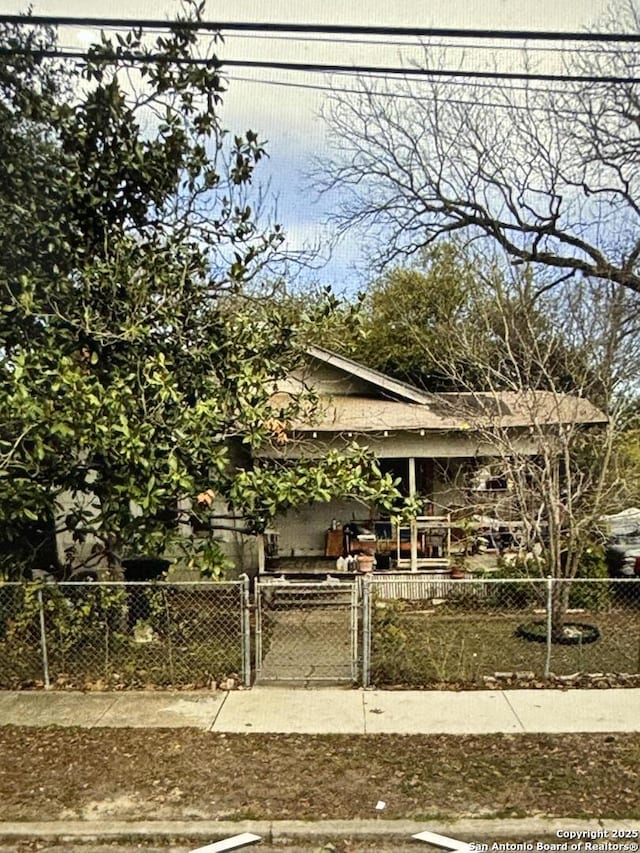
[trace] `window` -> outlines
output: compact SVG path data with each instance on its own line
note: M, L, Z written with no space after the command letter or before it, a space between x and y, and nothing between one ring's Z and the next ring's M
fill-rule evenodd
M504 472L500 466L490 465L484 465L472 472L470 479L470 490L476 492L486 492L507 491L509 488L509 480L508 475Z
M409 482L409 458L388 458L377 460L383 474L389 473L394 479L399 478L400 482L398 488L401 494L406 497L410 495ZM432 459L416 458L415 463L416 485L416 493L430 499L433 492L434 464Z

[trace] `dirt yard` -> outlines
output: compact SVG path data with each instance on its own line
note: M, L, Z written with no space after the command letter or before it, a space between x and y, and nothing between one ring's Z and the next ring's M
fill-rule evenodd
M499 817L542 815L596 819L601 817L640 818L636 771L640 763L640 734L457 736L368 736L236 735L215 734L189 729L173 730L36 728L0 726L0 798L3 821L112 818L119 819L313 819L373 817L378 799L387 803L384 817L426 819L458 816Z

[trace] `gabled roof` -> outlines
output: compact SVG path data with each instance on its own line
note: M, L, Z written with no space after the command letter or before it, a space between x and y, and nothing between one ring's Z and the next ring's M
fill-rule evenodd
M410 384L395 379L381 372L334 352L311 344L306 350L308 355L335 368L358 378L382 391L387 397L413 403L427 404L431 402L432 395Z
M319 391L315 408L299 415L290 426L297 432L369 433L410 430L453 431L480 429L489 427L518 428L556 424L601 424L607 422L607 416L586 399L568 394L528 390L517 392L498 391L467 393L429 393L332 351L316 346L309 346L306 353L309 357L329 366L348 383L350 377L356 377L364 388L370 389L366 393L346 394ZM272 397L273 405L285 408L291 398L284 387Z

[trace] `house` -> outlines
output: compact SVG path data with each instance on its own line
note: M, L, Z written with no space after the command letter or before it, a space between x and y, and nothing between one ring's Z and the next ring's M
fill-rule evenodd
M603 414L584 398L534 391L462 394L428 392L318 346L310 346L303 363L273 390L273 410L285 409L292 396L311 391L315 404L286 425L287 441L264 450L262 455L284 461L305 456L322 459L329 449L344 449L355 441L373 451L383 473L392 473L404 495L420 498L421 515L406 525L350 498L305 506L277 516L262 536L247 535L244 520L222 505L214 507L224 522L216 526L221 546L239 571L325 574L336 571L339 558L356 554L363 568L394 569L416 572L448 570L454 553L468 547L470 538L482 533L489 547L499 548L518 532L518 512L498 436L509 432L510 450L533 456L538 452L540 436L564 424L592 426L608 422ZM177 509L179 531L186 536L199 535L189 520L191 503L183 500ZM72 546L70 535L58 537L58 551ZM76 560L82 566L84 554L76 552ZM96 499L89 493L84 497L89 505ZM82 547L91 554L90 539Z
M464 547L470 524L486 533L487 544L498 548L518 530L518 512L504 465L505 449L498 436L509 435L509 451L532 456L539 452L540 437L563 425L588 427L608 422L606 416L584 398L545 391L474 393L430 393L318 346L308 347L306 363L279 386L272 402L284 407L290 395L312 390L318 403L297 420L287 424L291 440L267 454L284 460L304 456L322 457L329 449L346 448L353 440L373 450L382 470L400 479L400 489L405 495L420 496L423 514L406 526L377 514L357 501L346 499L304 507L276 517L260 542L258 571L324 572L336 567L336 560L351 553L375 557L377 567L411 570L437 570L449 566L453 549Z

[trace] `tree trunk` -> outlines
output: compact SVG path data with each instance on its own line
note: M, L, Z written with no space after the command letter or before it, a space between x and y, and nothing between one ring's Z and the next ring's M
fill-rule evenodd
M564 635L564 627L565 615L568 607L570 588L570 584L557 579L553 580L551 603L551 635L552 643L560 640Z

